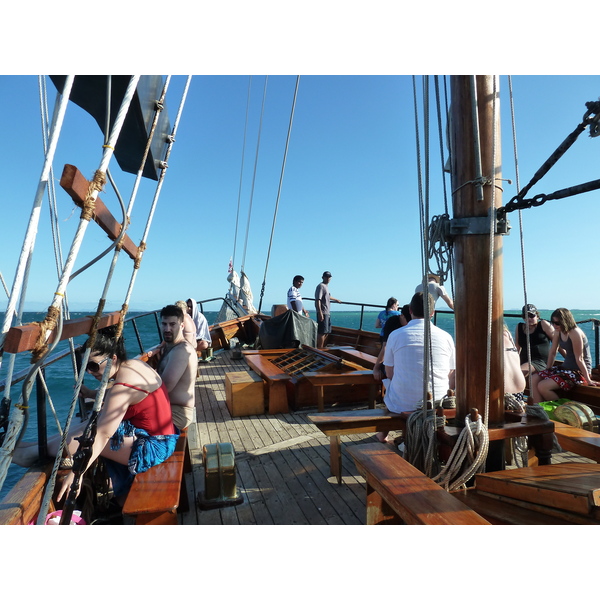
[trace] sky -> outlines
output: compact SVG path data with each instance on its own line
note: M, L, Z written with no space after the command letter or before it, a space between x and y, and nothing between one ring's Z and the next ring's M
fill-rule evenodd
M197 75L192 78L166 174L130 303L131 310L150 310L189 296L199 300L224 296L228 288L227 277L230 257L238 274L243 267L252 285L256 307L265 281L262 309L268 312L273 304L285 303L286 292L296 274L305 276L304 297L311 298L324 270L333 272L330 288L333 297L352 303L384 304L391 295L407 303L422 275L417 148L412 75L301 75L283 175L284 155L297 76L261 75ZM600 209L598 191L569 199L553 201L521 213L528 299L540 308L597 309L593 278L582 285L589 272ZM1 127L11 135L0 149L0 204L11 225L3 227L0 269L8 287L12 282L43 162L37 75L5 75L0 77ZM516 76L512 77L520 183L521 188L564 138L581 122L587 101L599 98L600 76ZM71 163L90 179L100 160L103 140L99 127L87 113L70 103L53 164L63 255L68 252L80 214L58 184L63 164ZM598 178L600 140L585 133L530 194L549 192ZM27 308L43 310L51 302L57 279L47 203L42 211L27 296ZM524 298L519 218L516 212L509 214L512 230L504 239L504 308L520 308ZM107 276L112 253L70 283L68 297L71 310L94 310ZM500 76L503 164L505 204L516 192L508 77ZM445 213L435 114L431 119L429 215ZM135 198L128 235L137 243L143 234L157 183L144 179ZM132 275L132 261L122 254L108 294L108 309L120 308ZM76 269L108 246L106 236L93 222L88 228ZM167 91L167 111L173 124L187 76L175 75ZM110 167L126 205L131 197L135 176L121 171L114 159ZM115 215L119 210L114 192L107 186L101 197ZM423 107L420 99L420 147L424 147ZM47 79L49 102L53 102L57 91ZM423 77L415 77L417 95L422 97ZM279 201L270 253L269 246L278 195Z
M342 301L383 305L391 295L407 303L422 275L418 176L412 75L417 74L417 90L421 96L422 73L500 73L503 161L506 203L516 192L507 74L512 72L521 187L581 119L587 102L600 96L600 78L588 48L594 42L578 35L567 45L540 44L535 36L521 36L518 43L491 45L482 7L470 22L465 1L449 7L403 9L401 15L390 2L373 2L368 10L354 3L319 2L319 19L313 18L317 3L307 2L303 11L292 11L272 2L197 4L191 20L177 0L169 6L177 13L164 44L146 35L155 18L150 10L142 16L120 2L120 19L111 22L110 36L119 43L90 46L52 32L64 25L61 15L32 20L27 10L15 6L7 9L6 23L13 23L0 42L5 60L0 73L0 126L9 134L0 146L0 207L11 222L2 228L3 250L0 256L0 271L10 288L43 163L37 73L174 73L167 95L167 107L173 123L188 72L193 76L167 172L130 303L130 310L152 310L179 299L222 297L228 289L227 268L231 257L238 273L242 265L252 285L255 306L267 312L273 304L284 303L294 275L304 275L303 296L311 298L324 270L332 271L331 294ZM522 212L528 300L541 308L596 309L596 280L590 279L599 191L555 202ZM71 162L90 179L101 158L102 135L94 120L73 104L69 105L54 164L63 253L68 251L79 216L70 199L57 185L63 165ZM533 192L546 192L597 178L600 141L585 134ZM44 310L51 302L57 279L46 203L40 221L26 308ZM520 308L524 296L518 215L511 213L512 233L504 238L504 308ZM71 310L94 310L108 273L110 255L69 284L68 297ZM559 19L520 5L519 18L543 29L547 40L560 32L564 40L579 18L576 1ZM445 212L436 125L432 122L429 212L432 216ZM137 244L144 229L156 183L143 180L135 201L128 233ZM106 305L110 311L121 307L131 276L131 260L120 257ZM106 248L108 240L95 224L90 224L75 269ZM122 173L114 161L110 167L122 195L128 203L135 176ZM283 178L279 187L297 73L301 75ZM498 30L516 27L509 14L495 15ZM109 188L100 196L114 213L119 212L115 196ZM66 16L74 5L81 19L89 10L70 2L60 2ZM269 244L279 188L279 205L268 263ZM268 78L264 112L260 114L266 74ZM48 82L50 104L55 91Z

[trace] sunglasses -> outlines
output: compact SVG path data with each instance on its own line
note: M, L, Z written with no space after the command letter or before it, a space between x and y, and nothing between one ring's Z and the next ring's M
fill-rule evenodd
M556 326L556 325L559 326L561 325L561 323L557 321L553 320L552 319L551 323Z
M98 363L93 361L88 361L86 368L86 371L88 371L91 373L97 373L99 370L99 366L108 360L108 355L107 357Z
M534 318L538 316L536 314L528 313L528 318Z

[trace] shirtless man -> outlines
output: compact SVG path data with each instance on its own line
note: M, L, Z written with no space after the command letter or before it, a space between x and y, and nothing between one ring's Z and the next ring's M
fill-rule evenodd
M174 305L168 305L161 310L161 326L164 342L164 346L157 370L167 388L171 405L174 425L181 430L187 428L194 420L195 394L195 382L197 367L197 356L194 348L185 340L183 331L184 325L184 315L182 309Z

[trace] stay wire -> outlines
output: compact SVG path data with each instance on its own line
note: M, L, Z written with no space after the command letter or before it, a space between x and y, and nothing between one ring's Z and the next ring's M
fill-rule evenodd
M252 76L249 76L248 87L246 109L245 121L243 139L241 160L237 207L236 216L234 238L234 242L232 258L232 265L235 265L236 251L237 247L238 229L241 204L241 200L244 168L246 143L247 137L247 131L249 116L249 111L251 95Z
M264 84L259 126L256 149L250 198L246 228L244 248L240 272L245 272L245 264L251 218L254 192L259 155L260 144L261 138L263 121L267 90L268 76L266 76Z
M292 129L296 104L300 80L300 76L297 76L295 86L286 140L277 194L267 255L266 259L264 275L261 290L258 311L260 314L266 283L267 273L269 264L276 223L284 175Z
M517 195L520 195L520 179L518 155L516 125L513 88L512 85L512 76L508 76L510 108L511 110L511 123L513 147L513 151L515 167L515 176ZM527 306L528 300L526 270L526 260L523 223L522 210L518 210L520 251L521 255L522 278L524 306ZM526 312L523 316L524 320L523 330L524 328L527 356L529 389L532 389L531 347L530 340L529 324Z

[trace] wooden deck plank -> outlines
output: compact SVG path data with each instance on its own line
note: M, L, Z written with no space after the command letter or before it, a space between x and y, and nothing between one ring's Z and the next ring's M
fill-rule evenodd
M236 455L237 484L244 499L243 503L237 506L210 510L191 510L184 522L189 523L195 519L202 524L284 524L299 523L322 524L359 524L365 522L364 505L366 485L347 449L375 441L374 434L353 434L345 436L342 448L342 485L337 484L329 471L329 439L308 421L309 410L273 415L268 414L232 418L226 406L224 389L225 373L248 369L244 361L230 360L230 351L218 352L213 361L200 364L196 398L197 416L197 434L193 456L194 468L192 482L196 492L189 495L191 500L203 486L202 448L203 444L227 441L233 444ZM573 461L592 462L571 453L564 453L552 457L552 462ZM335 410L345 410L340 406Z

